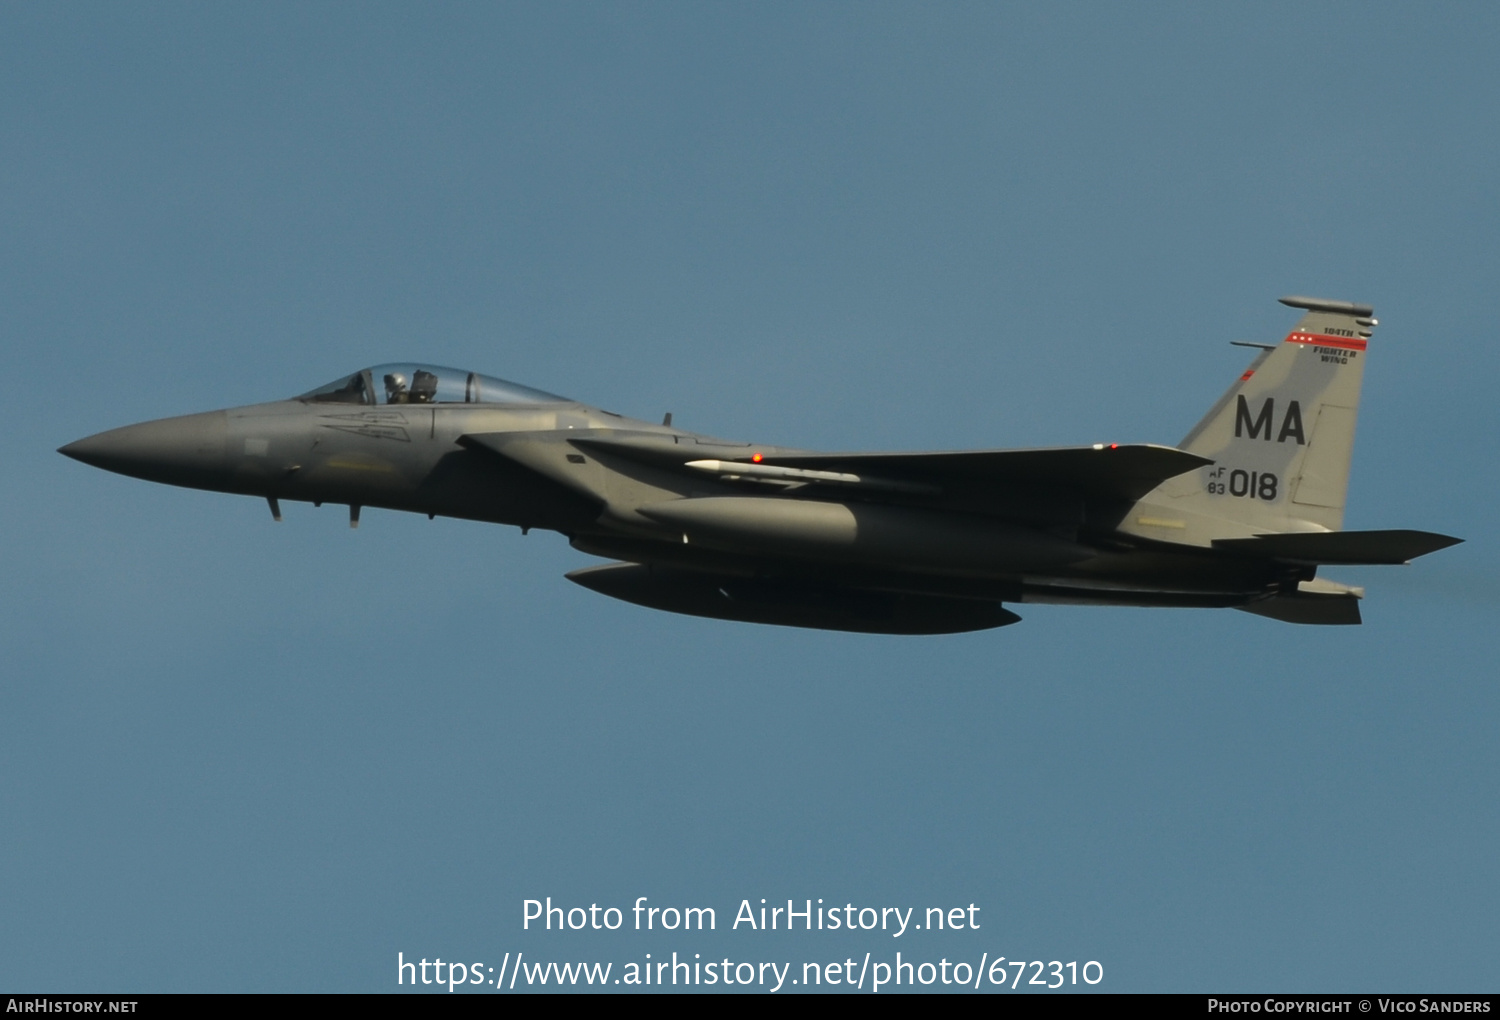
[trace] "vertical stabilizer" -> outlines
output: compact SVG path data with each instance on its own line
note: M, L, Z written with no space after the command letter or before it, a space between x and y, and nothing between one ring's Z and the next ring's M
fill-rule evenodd
M1368 305L1289 296L1282 303L1306 312L1282 343L1264 351L1179 445L1186 451L1213 459L1215 464L1168 481L1147 496L1133 509L1121 529L1153 538L1198 544L1214 537L1275 532L1337 530L1341 529L1367 343L1376 324Z

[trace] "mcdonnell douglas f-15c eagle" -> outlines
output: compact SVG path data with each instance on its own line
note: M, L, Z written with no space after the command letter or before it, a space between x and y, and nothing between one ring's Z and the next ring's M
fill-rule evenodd
M879 633L930 634L994 628L1019 621L1004 602L1233 608L1296 624L1356 624L1363 590L1316 576L1319 565L1400 564L1460 540L1412 530L1341 531L1367 341L1376 325L1371 307L1291 296L1281 303L1306 312L1282 344L1261 346L1259 355L1177 448L1149 444L915 453L822 453L724 440L632 419L488 376L430 366L384 365L360 371L293 399L142 423L76 441L59 452L100 468L168 484L265 497L278 521L281 499L348 504L354 526L364 505L559 531L583 552L621 561L571 572L568 578L597 592L652 608L728 620Z

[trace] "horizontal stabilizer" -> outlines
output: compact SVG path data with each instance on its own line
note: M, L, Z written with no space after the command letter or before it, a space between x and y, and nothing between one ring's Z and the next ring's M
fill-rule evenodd
M1379 565L1401 564L1423 555L1457 544L1464 540L1438 534L1412 530L1378 530L1316 533L1287 533L1244 538L1214 540L1213 547L1227 552L1307 564Z

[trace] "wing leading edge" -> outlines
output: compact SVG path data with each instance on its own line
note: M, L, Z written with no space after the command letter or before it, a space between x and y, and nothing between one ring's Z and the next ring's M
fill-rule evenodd
M1168 479L1214 462L1208 458L1166 446L1143 444L1003 450L913 452L831 453L769 451L760 455L753 447L696 439L690 443L652 435L611 436L598 430L585 434L561 432L557 437L576 447L606 453L660 467L671 466L701 476L702 467L689 468L689 461L704 465L711 456L720 471L733 472L737 466L779 467L805 473L796 480L856 487L866 479L871 487L889 487L894 483L927 488L934 486L1023 485L1070 489L1089 497L1136 499ZM505 434L467 435L461 441L498 450L508 445ZM819 479L813 471L839 476Z
M766 455L763 462L790 467L858 473L862 471L885 477L941 484L945 481L1005 485L1034 485L1075 490L1088 497L1137 499L1168 479L1209 464L1213 460L1170 447L1153 444L1099 445L1084 447L907 453L853 453Z

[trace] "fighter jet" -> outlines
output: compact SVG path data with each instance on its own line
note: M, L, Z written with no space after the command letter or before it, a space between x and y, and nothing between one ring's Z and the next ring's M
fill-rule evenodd
M1177 447L1148 444L960 451L828 453L728 440L638 420L490 376L432 366L397 364L369 367L292 399L147 422L80 439L59 451L87 464L152 481L265 498L278 522L283 499L347 505L352 527L366 506L558 531L583 552L617 561L566 574L582 587L642 606L725 620L874 633L939 634L1000 627L1020 620L1007 603L1233 608L1294 624L1358 624L1363 590L1318 576L1321 565L1400 564L1461 540L1413 530L1342 531L1345 497L1367 344L1377 323L1370 306L1291 296L1280 302L1305 314L1280 344L1256 344L1257 357Z

